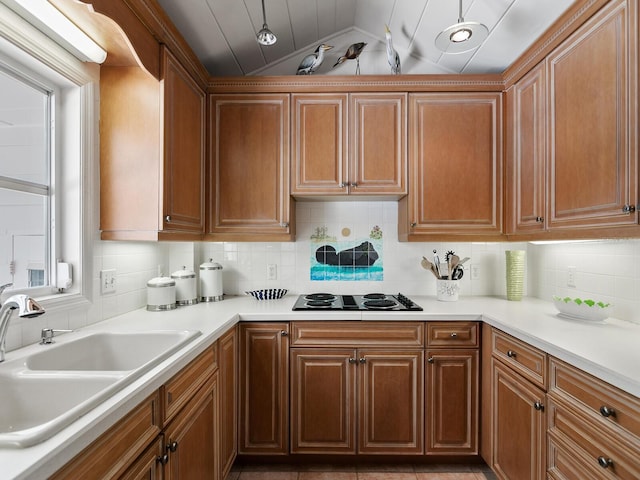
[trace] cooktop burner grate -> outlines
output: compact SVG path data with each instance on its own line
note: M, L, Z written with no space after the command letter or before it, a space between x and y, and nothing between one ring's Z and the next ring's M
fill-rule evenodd
M379 293L372 293L361 295L336 295L329 293L314 293L312 294L300 295L293 307L293 310L312 310L343 311L384 310L389 312L404 311L422 311L422 308L406 296L399 293L394 295Z

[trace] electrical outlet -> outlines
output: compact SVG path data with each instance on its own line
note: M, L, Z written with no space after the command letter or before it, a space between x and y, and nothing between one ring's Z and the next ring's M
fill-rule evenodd
M574 266L570 266L568 267L567 276L567 286L570 287L576 287L576 272L577 268Z
M267 264L267 280L277 280L277 264Z
M101 294L114 293L116 292L116 269L110 269L108 270L101 270L100 274Z
M472 264L471 267L471 278L475 280L479 279L480 277L480 265L474 264Z

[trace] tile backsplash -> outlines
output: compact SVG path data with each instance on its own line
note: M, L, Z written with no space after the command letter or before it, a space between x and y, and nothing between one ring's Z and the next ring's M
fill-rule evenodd
M95 240L93 247L93 302L89 310L59 309L37 318L24 321L11 320L7 340L7 350L37 342L42 328L77 328L146 306L146 282L161 273L168 275L184 266L198 272L199 265L210 258L223 265L224 294L235 295L261 288L287 288L291 294L326 291L356 294L367 292L403 293L410 296L436 294L435 277L419 265L422 256L432 259L434 248L443 259L447 251L454 251L460 258L469 257L461 283L460 298L473 295L506 296L506 250L526 250L527 261L524 294L549 301L553 295L590 298L614 304L614 317L640 324L640 240L605 240L548 244L526 243L416 242L406 243L397 241L397 203L392 201L364 202L353 201L313 202L298 201L296 205L296 242L279 243L265 242L208 242L198 243L106 242ZM312 280L311 269L312 236L319 226L325 226L342 245L370 237L373 225L379 226L382 233L382 253L384 260L384 274L381 280ZM100 295L100 270L116 268L117 289L114 294ZM567 287L568 267L575 267L575 287Z

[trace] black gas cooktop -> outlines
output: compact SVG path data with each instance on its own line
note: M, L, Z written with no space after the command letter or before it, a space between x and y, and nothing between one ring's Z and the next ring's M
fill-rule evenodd
M336 295L328 293L314 293L312 294L300 295L293 307L293 310L374 310L397 311L422 311L422 308L407 297L399 293L394 295L378 293L373 293L362 295Z

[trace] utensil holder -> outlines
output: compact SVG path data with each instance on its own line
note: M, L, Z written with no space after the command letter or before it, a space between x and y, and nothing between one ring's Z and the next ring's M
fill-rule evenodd
M449 302L458 300L459 296L460 285L458 280L438 279L436 281L436 286L437 300L442 301L447 301Z
M505 252L506 256L506 277L507 299L511 301L521 301L523 294L524 276L526 252L523 250L509 250Z

